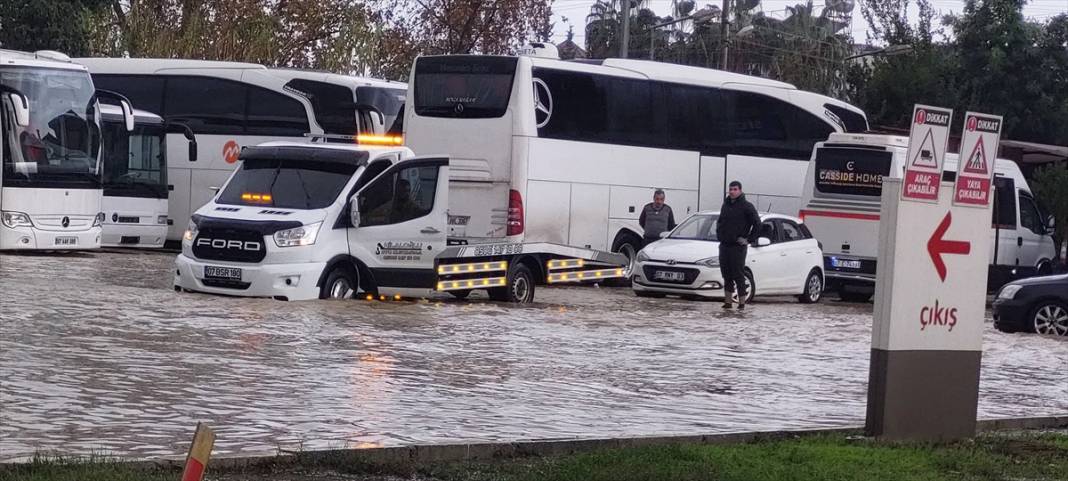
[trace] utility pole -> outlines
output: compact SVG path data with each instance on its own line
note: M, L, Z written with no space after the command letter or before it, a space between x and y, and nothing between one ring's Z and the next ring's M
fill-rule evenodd
M728 20L729 16L730 0L723 0L721 14L721 37L722 44L721 67L722 70L728 70L728 54L729 32Z
M630 4L631 0L623 0L622 37L622 42L620 52L620 57L625 59L628 58L629 36L630 24L629 26L630 12Z

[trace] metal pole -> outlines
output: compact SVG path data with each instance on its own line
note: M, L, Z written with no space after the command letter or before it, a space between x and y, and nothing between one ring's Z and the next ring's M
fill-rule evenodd
M728 47L729 33L728 22L729 16L730 0L723 0L722 6L721 17L722 54L721 59L721 70L728 70Z
M622 42L620 52L620 57L625 59L628 58L629 39L630 19L630 0L623 0L624 7L623 8Z

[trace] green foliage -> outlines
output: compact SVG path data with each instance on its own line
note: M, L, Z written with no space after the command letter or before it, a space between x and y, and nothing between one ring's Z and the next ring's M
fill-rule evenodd
M1063 166L1049 165L1040 168L1035 171L1030 182L1030 187L1046 212L1054 217L1055 223L1055 237L1057 255L1059 256L1063 245L1068 241L1068 170Z
M94 13L106 7L110 3L106 0L5 0L0 3L0 45L4 48L27 51L33 51L45 49L56 50L72 55L87 55L91 50L89 38Z

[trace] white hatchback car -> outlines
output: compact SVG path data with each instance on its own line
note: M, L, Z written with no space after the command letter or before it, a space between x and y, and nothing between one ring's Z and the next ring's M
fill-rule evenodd
M717 212L696 212L660 240L648 245L637 254L632 271L632 287L639 297L662 297L667 294L701 298L724 298L723 282L719 262L719 243L716 237ZM800 219L793 217L774 214L761 214L761 232L757 245L749 247L746 259L747 303L756 295L797 295L802 303L814 303L820 300L824 286L822 249L818 242Z

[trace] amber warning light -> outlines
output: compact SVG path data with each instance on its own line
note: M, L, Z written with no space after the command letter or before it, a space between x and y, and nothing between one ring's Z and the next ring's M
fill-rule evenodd
M358 144L371 145L399 146L403 145L403 136L395 135L383 135L361 134L356 136L356 141Z
M272 201L272 197L270 194L248 193L244 193L240 196L243 201L257 203L269 203Z

